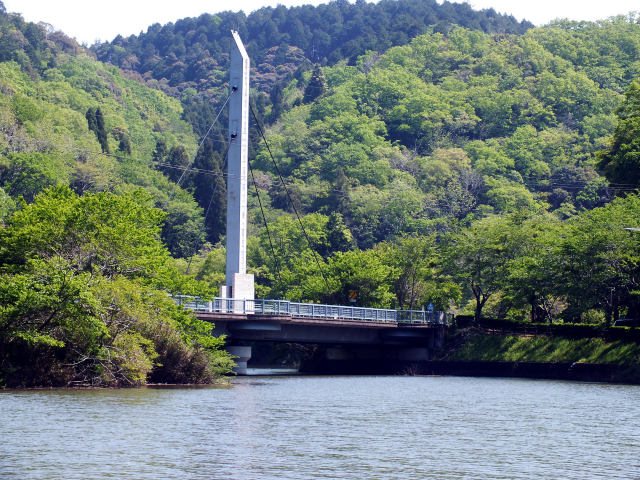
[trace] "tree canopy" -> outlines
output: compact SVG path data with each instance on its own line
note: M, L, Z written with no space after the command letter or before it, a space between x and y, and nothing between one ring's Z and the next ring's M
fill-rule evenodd
M77 196L67 187L51 187L36 196L35 201L15 213L0 231L0 295L2 305L0 309L1 377L11 373L13 382L33 382L37 384L136 385L153 379L172 382L207 382L228 368L231 360L218 350L222 340L209 336L212 325L199 321L179 308L168 296L168 292L205 293L207 288L181 276L174 267L169 253L160 240L160 226L164 213L153 207L153 199L141 190L120 196L107 192Z
M626 92L624 101L617 111L618 121L614 133L612 142L608 150L601 152L599 166L604 172L609 181L620 186L630 186L636 188L640 187L640 82L636 81L631 84Z

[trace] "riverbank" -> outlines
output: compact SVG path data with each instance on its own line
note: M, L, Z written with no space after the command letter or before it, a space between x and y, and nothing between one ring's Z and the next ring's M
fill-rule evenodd
M415 376L426 375L451 376L519 378L636 384L640 384L640 365L597 364L574 362L507 362L435 360L414 362L405 361L373 360L318 360L305 364L300 373L315 375L401 375Z
M634 336L625 340L620 335L578 338L573 335L565 336L542 334L521 334L517 335L477 328L459 329L448 337L446 348L436 356L430 364L423 366L429 373L447 375L495 376L609 382L619 382L640 384L640 345Z
M474 361L430 361L416 367L417 373L424 375L440 375L486 377L498 377L577 381L640 384L640 366L633 365L598 364L574 362L496 362Z
M357 375L438 375L496 377L507 377L640 384L640 343L633 338L624 340L618 336L588 337L580 338L575 335L571 337L548 334L515 334L476 327L455 330L449 334L442 349L431 352L429 360L402 360L401 356L385 355L357 356L341 359L331 359L321 353L303 361L300 369L301 373L312 374Z
M436 359L441 360L462 361L499 362L571 363L609 364L618 365L640 365L640 344L634 341L610 340L598 337L578 338L571 338L549 335L516 335L488 333L479 330L458 332L447 339L447 347Z

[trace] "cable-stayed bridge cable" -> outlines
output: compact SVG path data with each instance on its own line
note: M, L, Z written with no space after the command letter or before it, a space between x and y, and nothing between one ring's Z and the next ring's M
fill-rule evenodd
M318 267L327 289L327 295L331 292L328 281L318 258L318 253L314 250L314 246L306 230L295 205L292 199L288 188L287 187L280 169L273 155L262 128L255 113L252 105L250 103L250 109L257 127L280 179L282 185L284 189L305 237Z

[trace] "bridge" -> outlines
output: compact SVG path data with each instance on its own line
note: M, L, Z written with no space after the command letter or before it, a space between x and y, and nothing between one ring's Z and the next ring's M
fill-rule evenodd
M430 351L441 343L449 317L442 312L383 309L293 302L285 300L269 300L255 299L254 275L248 273L246 268L247 246L247 211L249 100L250 59L237 32L232 31L233 41L231 45L229 95L224 105L229 104L226 241L226 271L225 284L220 287L220 297L206 301L195 297L174 297L175 301L184 307L193 310L197 317L215 324L214 335L227 337L227 350L236 357L237 373L246 373L247 362L251 356L251 347L248 343L266 341L325 344L328 359L368 358L372 357L383 358L393 357L402 360L428 360ZM313 246L305 232L309 246L313 251Z
M345 360L349 358L376 357L384 356L394 360L420 361L429 359L431 350L439 347L443 339L446 326L451 324L452 318L448 313L420 310L399 310L293 302L285 300L213 298L208 300L187 296L175 296L174 301L186 309L192 310L198 318L215 324L213 335L218 336L225 335L228 343L228 351L237 357L237 373L246 373L247 363L251 356L251 348L247 343L266 341L274 342L319 344L327 347L327 360Z

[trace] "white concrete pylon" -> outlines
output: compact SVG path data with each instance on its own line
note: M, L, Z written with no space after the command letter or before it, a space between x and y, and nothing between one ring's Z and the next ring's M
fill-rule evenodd
M254 299L254 277L246 272L247 211L248 157L249 91L250 61L240 37L236 31L231 31L234 40L231 47L229 117L229 137L227 189L226 271L226 286L221 289L221 296L229 298Z

